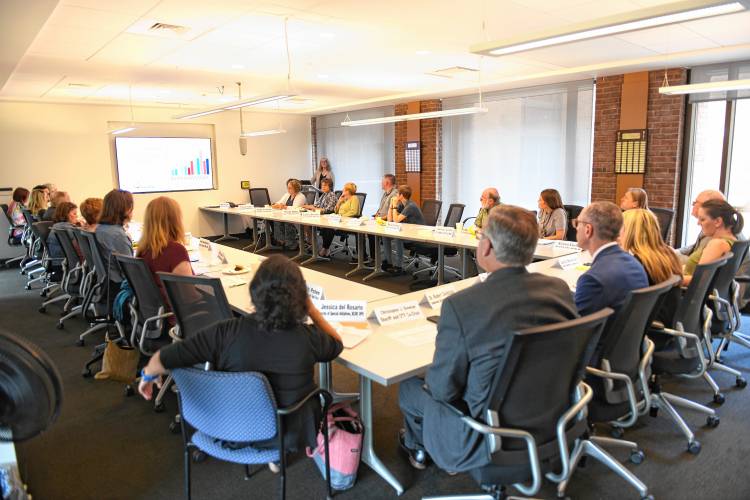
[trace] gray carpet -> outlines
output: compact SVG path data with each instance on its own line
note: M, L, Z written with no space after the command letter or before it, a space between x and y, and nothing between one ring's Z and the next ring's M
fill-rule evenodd
M53 305L45 315L36 311L41 301L38 291L23 291L23 279L16 270L0 270L0 315L2 326L38 344L55 360L64 380L65 398L62 414L56 424L43 435L17 446L20 469L35 499L111 499L128 498L175 499L183 496L182 449L181 437L167 430L177 406L172 394L166 400L167 411L155 414L148 403L137 397L125 397L122 384L81 378L80 372L96 339L89 341L84 349L73 344L85 325L80 319L71 320L62 331L54 328L60 308ZM720 498L737 500L750 498L750 479L744 459L750 454L750 391L733 388L734 379L721 373L714 375L728 398L720 409L721 425L715 429L704 428L704 417L684 412L704 447L699 456L686 454L684 440L668 419L646 417L625 436L639 443L647 455L644 464L631 465L624 451L613 452L650 487L656 499ZM470 493L479 491L467 474L452 477L432 466L423 472L413 471L397 450L395 436L401 424L397 401L397 387L386 388L375 384L376 446L381 458L407 488L404 499L417 499L429 494ZM210 460L193 466L193 498L277 498L277 478L266 469L245 482L241 466ZM600 464L591 461L576 471L567 492L572 499L637 499L637 492ZM324 498L324 484L312 462L303 456L293 457L288 476L288 499ZM396 497L393 490L365 465L360 466L357 486L336 496L342 499L376 499ZM701 402L708 402L711 394L700 380L667 385L667 389ZM750 352L733 346L726 356L727 363L746 372L750 369ZM338 391L356 390L356 377L337 365L334 377ZM408 291L409 277L376 280L373 284L401 294ZM341 276L350 267L341 261L312 266ZM547 484L537 497L555 498L555 490Z

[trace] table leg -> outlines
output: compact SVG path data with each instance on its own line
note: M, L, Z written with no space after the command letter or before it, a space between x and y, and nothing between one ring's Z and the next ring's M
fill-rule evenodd
M267 250L272 249L271 240L271 221L267 220L264 220L264 225L265 245L259 249L257 248L258 240L256 240L256 248L255 253L260 253Z
M254 249L258 242L258 225L257 220L254 216L252 219L252 228L253 238L251 243L241 249L246 251L251 249L252 248Z
M229 214L225 212L223 215L224 235L214 241L216 243L223 241L239 240L238 238L233 236L229 234Z
M313 226L310 226L311 234L311 251L312 255L306 260L300 263L300 265L304 265L316 262L325 259L320 258L318 254L319 252L317 234L317 227Z
M437 273L437 286L444 284L444 276L445 266L444 259L445 261L444 254L444 246L439 244L438 245L438 250Z
M305 246L303 228L301 224L296 224L298 232L298 243L299 249L298 254L291 258L290 260L297 261L295 260L301 259L306 257L305 250Z
M330 362L323 363L318 363L319 387L328 391L332 395L334 402L358 400L360 396L358 393L339 393L334 390L333 385L332 366Z
M379 475L389 483L396 491L399 496L404 493L404 488L398 480L387 468L382 462L375 452L373 441L372 391L372 384L371 380L360 375L360 415L364 428L363 443L361 456L361 460L374 470Z
M461 270L462 278L464 279L468 278L468 257L469 251L465 248L460 248L461 256Z
M364 235L361 233L354 233L357 240L357 264L355 268L345 274L346 277L350 277L360 271L369 269L364 265Z
M364 277L362 281L367 281L376 277L389 274L382 270L382 250L380 246L380 236L375 234L374 253L374 268L371 273Z

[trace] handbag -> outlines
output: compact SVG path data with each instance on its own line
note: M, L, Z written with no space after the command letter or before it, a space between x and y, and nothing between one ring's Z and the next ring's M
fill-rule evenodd
M363 435L363 426L358 414L351 406L350 402L343 402L331 406L327 415L327 422L321 422L321 426L328 425L331 484L335 490L345 490L350 488L355 484L360 459ZM306 451L308 456L312 458L325 480L325 459L324 438L322 432L318 432L317 439L317 446L313 451L308 447Z
M104 352L101 371L95 374L94 378L98 380L110 380L127 383L131 383L135 380L140 353L137 349L129 346L121 346L118 342L107 340L106 348Z

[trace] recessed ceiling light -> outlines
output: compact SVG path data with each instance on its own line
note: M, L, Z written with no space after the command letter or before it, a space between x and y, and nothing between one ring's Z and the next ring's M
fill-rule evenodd
M231 67L233 69L244 69L244 65L240 64L232 64Z
M322 38L330 39L335 38L335 34L333 33L327 32L323 32L325 33L321 33L320 36Z
M328 79L329 77L329 75L327 74L318 74L317 77L321 79Z
M431 54L431 51L427 50L418 50L414 53L417 55L426 55Z

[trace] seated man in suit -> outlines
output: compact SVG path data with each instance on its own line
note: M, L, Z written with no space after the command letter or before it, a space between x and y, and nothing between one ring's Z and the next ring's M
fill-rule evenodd
M638 260L619 246L616 240L623 225L622 210L612 202L594 202L585 208L576 219L577 240L578 246L592 255L592 263L590 269L579 277L576 287L575 301L579 314L587 315L610 306L617 313L631 291L649 286L647 274ZM598 349L591 360L596 364Z
M425 468L428 453L439 467L449 471L463 471L488 464L490 458L482 437L463 423L457 410L483 421L493 388L495 373L503 368L508 346L514 332L530 327L574 319L577 315L569 288L562 280L527 271L525 267L531 262L538 238L536 219L532 213L519 207L503 205L490 210L477 250L478 263L491 274L485 280L455 294L443 301L433 361L424 380L415 377L400 383L399 402L406 424L399 436L400 444L407 453L411 465L419 470Z

